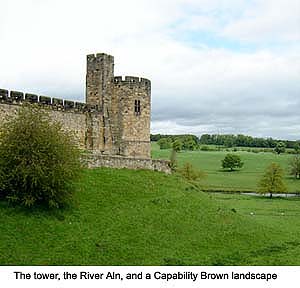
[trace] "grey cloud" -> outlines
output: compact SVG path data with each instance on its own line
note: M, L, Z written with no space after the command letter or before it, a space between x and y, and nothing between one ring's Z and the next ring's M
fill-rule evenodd
M300 45L295 45L295 37L291 46L269 47L263 50L255 49L249 53L223 49L210 49L203 39L197 39L202 45L198 48L172 37L177 32L175 24L184 18L189 20L189 11L203 13L205 17L201 19L193 19L192 30L197 30L197 25L204 26L214 22L214 33L240 40L244 38L255 43L264 40L265 35L277 42L281 40L281 35L290 30L294 36L295 30L294 21L283 21L295 16L296 12L286 8L278 24L276 17L279 5L283 0L249 1L255 3L264 3L251 8L255 16L255 27L261 29L264 36L253 34L251 19L238 11L248 11L244 7L249 7L245 0L222 1L216 0L133 1L121 3L118 10L114 9L116 1L107 1L100 5L100 1L89 0L74 4L69 14L69 5L63 1L28 1L3 0L0 4L1 11L6 11L0 19L0 39L2 43L0 57L0 88L13 89L47 95L54 97L84 101L85 54L97 52L106 52L115 56L115 74L130 74L150 78L152 82L152 130L167 133L176 132L200 134L204 132L217 133L242 133L258 136L267 136L297 139L300 131L299 125L300 95ZM231 24L221 28L212 11L217 11ZM267 14L270 22L264 22L265 16L260 13L273 5L276 9ZM189 23L184 27L180 27L180 33L190 32ZM17 1L20 9L15 11ZM7 17L12 13L16 13L14 17ZM285 0L289 3L293 0Z

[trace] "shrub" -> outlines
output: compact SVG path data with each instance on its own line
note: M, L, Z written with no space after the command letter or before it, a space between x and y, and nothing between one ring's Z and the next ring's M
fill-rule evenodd
M72 197L73 185L73 181L80 171L79 151L75 144L71 135L63 130L59 123L51 122L49 115L38 108L38 106L28 106L21 107L18 111L17 115L5 123L1 130L0 145L0 195L13 202L29 207L39 204L43 204L49 207L59 207L68 202Z
M232 171L236 168L242 168L243 164L244 164L241 160L240 156L235 154L227 154L223 160L221 161L222 163L222 168L225 169L230 169L230 171Z
M199 150L204 151L211 151L209 152L214 151L221 151L222 149L223 148L219 146L215 147L217 146L214 146L203 145L199 147Z
M186 162L183 167L179 170L179 172L186 180L193 181L205 178L206 176L206 175L203 171L195 169L192 165L193 164Z
M201 147L200 145L200 150L203 151L210 151L210 148L206 145L202 145Z

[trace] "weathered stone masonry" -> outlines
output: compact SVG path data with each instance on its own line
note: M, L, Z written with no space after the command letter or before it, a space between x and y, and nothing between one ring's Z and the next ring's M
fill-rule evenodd
M86 103L100 108L101 112L101 126L99 138L97 142L93 143L93 150L101 151L103 154L120 155L134 157L150 158L150 114L151 92L151 83L149 79L127 76L123 80L122 76L114 77L114 58L106 54L87 55L86 95Z
M108 156L104 155L96 154L87 154L84 158L84 162L88 168L104 167L117 168L142 169L146 169L158 171L166 173L171 173L169 166L169 161L167 160L156 159L136 158L113 155Z
M150 158L150 131L151 97L151 83L148 79L129 76L123 77L114 75L114 57L103 53L87 55L86 92L86 103L77 102L19 92L0 89L0 123L16 114L17 109L25 102L36 103L48 111L53 119L62 123L63 129L73 132L80 148L92 151L96 160L92 161L89 155L90 167L100 166L138 168L142 168L170 172L167 162L153 162ZM110 155L112 160L108 161ZM101 157L104 157L102 162Z

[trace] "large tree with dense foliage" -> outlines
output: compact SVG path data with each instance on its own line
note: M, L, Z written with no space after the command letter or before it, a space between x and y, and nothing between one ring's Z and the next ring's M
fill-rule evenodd
M300 154L300 143L298 142L296 142L294 146L294 150L296 154Z
M79 150L75 144L72 135L63 130L60 124L52 121L47 113L36 106L26 105L19 109L17 115L2 125L0 137L0 196L28 207L38 204L43 204L49 207L60 207L68 202L72 198L73 188L73 181L77 177L80 170Z
M235 154L227 154L223 160L221 161L223 170L224 169L230 169L230 171L232 171L237 168L242 168L244 163L241 160L240 156Z
M259 185L259 193L264 194L269 194L271 199L274 193L286 193L287 189L283 181L283 170L278 163L271 163L266 169L266 170L264 174L259 182L258 187Z
M296 179L300 179L300 156L298 153L297 155L291 158L289 164L290 170L290 174L294 176Z
M199 140L197 136L193 135L186 134L182 135L166 135L156 134L152 135L151 133L151 141L157 141L157 142L160 147L160 149L168 149L172 147L172 143L176 141L182 142L181 143L181 149L184 150L195 150L198 148L198 144Z
M285 152L286 145L282 142L278 142L276 145L276 148L275 146L274 150L278 155Z
M160 149L170 149L172 147L172 143L171 139L167 138L162 138L158 140L157 143L159 145Z
M176 151L177 152L181 151L182 149L182 142L180 140L176 139L172 144L172 149Z

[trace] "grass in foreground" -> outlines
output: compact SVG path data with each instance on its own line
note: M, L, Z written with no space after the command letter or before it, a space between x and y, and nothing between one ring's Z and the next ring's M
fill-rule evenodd
M278 265L300 265L300 244L299 219L296 208L300 202L291 200L264 200L234 195L219 196L200 192L193 186L174 176L168 176L158 172L106 169L84 170L84 175L76 193L77 204L71 209L58 212L29 211L20 208L9 207L6 202L0 202L0 264L5 265ZM278 211L292 211L284 217L278 216ZM261 216L254 217L249 214L254 209Z
M283 154L279 155L269 152L256 153L243 151L234 152L220 151L183 151L176 154L180 168L185 162L190 162L193 166L206 172L208 177L201 182L203 189L207 190L222 191L257 191L257 186L258 182L264 173L267 166L268 166L273 162L278 163L285 171L284 180L290 193L300 192L300 180L288 175L289 168L288 164L293 155ZM243 168L232 172L221 170L221 160L229 153L239 154L244 164ZM155 158L169 159L171 151L167 149L165 150L160 150L157 143L152 143L152 157Z

